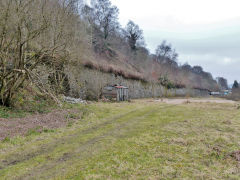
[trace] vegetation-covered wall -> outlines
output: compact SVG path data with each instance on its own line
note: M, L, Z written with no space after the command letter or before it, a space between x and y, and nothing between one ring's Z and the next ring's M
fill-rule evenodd
M78 76L76 84L71 84L73 92L75 87L81 87L81 91L76 93L84 94L88 96L95 93L95 97L100 97L99 90L103 85L108 84L119 83L128 86L132 89L132 97L139 97L161 96L165 90L161 87L172 88L178 88L219 90L219 86L210 73L206 72L199 66L191 66L187 64L181 65L178 64L178 54L174 48L165 41L160 43L153 55L149 52L144 41L143 30L136 24L130 20L125 27L121 27L118 20L119 9L108 0L92 0L91 5L87 5L84 0L46 0L42 1L36 0L0 0L0 104L10 106L15 94L22 88L29 84L33 84L38 87L40 91L56 101L59 94L68 94L68 88L66 83L71 76L66 75L73 72ZM83 65L86 69L76 68ZM101 74L98 81L96 74Z
M162 86L158 83L144 82L140 80L136 80L126 79L121 76L117 76L113 74L101 72L96 70L89 69L81 67L81 70L77 67L71 69L71 71L66 71L68 75L69 79L70 89L70 96L80 97L84 99L97 99L101 97L101 93L103 88L108 85L113 85L118 84L123 85L129 88L129 92L130 98L142 98L163 97L170 97L179 96L183 97L188 96L208 96L208 91L204 90L183 88L177 89L168 89Z

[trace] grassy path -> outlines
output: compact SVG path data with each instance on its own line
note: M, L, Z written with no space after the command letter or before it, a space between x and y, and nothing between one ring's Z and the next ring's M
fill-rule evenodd
M153 102L148 102L139 101L132 103L112 103L114 104L101 103L93 104L86 107L79 106L78 108L86 112L84 117L71 127L59 129L54 132L50 132L24 137L17 137L8 142L0 142L0 179L171 179L175 178L198 179L236 179L240 176L238 162L228 154L239 149L240 125L240 111L232 104L216 104L198 103L179 105L170 105Z

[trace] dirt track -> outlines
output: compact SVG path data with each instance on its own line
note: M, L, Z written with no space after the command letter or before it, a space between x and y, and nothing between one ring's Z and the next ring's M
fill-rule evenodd
M223 99L211 98L207 98L197 99L191 98L185 99L187 98L177 99L169 99L163 98L165 99L154 100L157 102L163 102L169 104L177 104L194 103L215 103L226 104L224 103L229 104L236 104L237 102L229 100Z
M66 126L69 121L74 121L74 119L68 118L69 114L73 113L74 114L82 113L75 110L55 110L55 111L45 114L38 114L29 116L22 118L14 118L6 119L0 118L0 140L1 140L7 137L12 137L18 135L26 135L31 129L34 130L37 128L38 131L41 131L45 129L54 129ZM147 102L154 102L165 103L175 105L177 105L189 103L216 103L221 104L225 103L228 104L236 104L236 102L234 101L222 99L212 98L205 98L200 99L194 98L179 98L171 99L163 98L165 99L151 100L147 100ZM142 101L146 101L146 98L145 100L139 99L141 100L135 100L140 102Z
M209 179L212 177L224 179L227 170L234 168L238 157L239 127L239 121L240 113L232 101L223 101L220 99L163 99L163 104L161 100L147 99L141 100L135 100L131 103L126 102L118 103L93 103L88 106L88 114L78 121L72 126L58 130L53 133L44 133L22 138L16 143L7 142L0 143L0 179L118 179L136 179L154 177L151 179L164 179L165 176L172 180L176 175L175 170L169 173L168 169L175 169L181 172L177 174L179 179L201 179L196 172L205 173L204 179ZM54 123L56 116L60 116L59 121L66 121L65 116L68 112L57 112L57 114L51 114L53 113L29 116L24 120L35 121L38 116L40 124L48 121ZM226 157L222 152L230 152L228 158L215 158L217 157ZM193 168L193 171L186 173L190 166ZM12 120L21 122L21 118ZM207 161L202 161L203 154ZM238 178L238 171L233 170ZM232 143L237 148L232 148ZM210 169L206 172L202 169ZM209 161L212 165L206 164ZM217 156L212 156L214 152ZM184 168L179 168L179 164ZM204 102L213 102L214 104ZM190 102L188 105L186 101Z

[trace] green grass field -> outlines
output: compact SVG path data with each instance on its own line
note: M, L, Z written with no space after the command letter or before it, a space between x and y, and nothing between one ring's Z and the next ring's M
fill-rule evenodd
M230 156L232 152L240 150L240 110L233 104L195 103L189 103L178 105L153 102L140 100L130 103L96 103L88 105L78 105L73 107L79 109L84 115L75 123L63 128L36 134L34 133L24 137L16 137L0 142L0 179L240 179L240 166L236 159Z

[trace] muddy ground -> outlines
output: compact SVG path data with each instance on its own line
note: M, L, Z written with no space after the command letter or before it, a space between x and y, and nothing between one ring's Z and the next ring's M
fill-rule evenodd
M4 118L0 118L0 140L2 140L6 138L7 137L11 137L19 135L24 135L28 134L31 130L40 132L44 130L50 130L62 127L64 127L69 123L73 121L74 121L75 115L73 118L73 114L78 113L80 113L76 110L71 109L69 110L55 110L49 113L45 114L36 114L21 118L7 118L9 119Z

